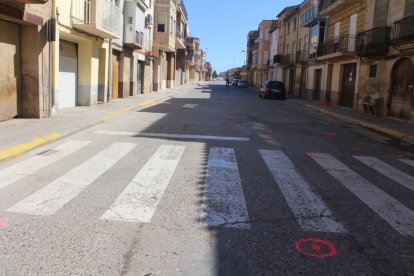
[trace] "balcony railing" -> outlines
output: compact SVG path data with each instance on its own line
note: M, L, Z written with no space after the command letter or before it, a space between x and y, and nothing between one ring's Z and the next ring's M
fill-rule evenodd
M103 38L120 38L122 30L122 13L121 8L117 6L110 1L106 0L72 0L72 11L71 15L74 27Z
M385 55L389 50L390 39L391 27L378 27L363 32L358 34L357 39L357 46L356 53L357 51L357 56L362 57Z
M344 36L338 37L333 40L327 42L322 44L319 44L317 48L317 56L320 57L333 54L354 54L356 50L355 48L356 36L346 35Z
M247 43L247 47L250 48L258 48L259 44L259 43L254 41L250 41Z
M306 64L307 60L306 53L305 51L297 51L296 54L296 63L299 64Z
M280 55L274 55L273 58L273 64L281 64L282 60L282 57L284 56Z
M281 65L284 66L290 66L294 64L294 56L291 54L287 54L289 55L284 55L282 56Z
M393 42L394 44L399 45L406 44L414 42L414 16L409 16L398 21L394 22L393 28L392 32L393 32L392 36Z

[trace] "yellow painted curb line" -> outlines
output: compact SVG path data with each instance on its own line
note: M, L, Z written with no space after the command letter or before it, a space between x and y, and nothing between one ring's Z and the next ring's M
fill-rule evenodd
M107 114L101 117L104 118L102 119L108 120L115 117L127 112L131 110L128 108L124 108L122 109L121 109L117 111L115 111L111 113Z
M384 134L390 137L400 139L405 138L406 134L395 130L379 126L368 122L355 119L350 117L327 111L325 109L317 107L310 105L305 105L305 106L315 110L317 110L323 113L327 114L336 118L341 119L347 120L356 124L362 127L370 129Z
M27 143L20 144L1 151L0 152L0 161L15 157L33 149L51 141L55 140L61 137L62 136L58 133L51 133L49 135L35 139Z
M150 106L156 102L158 101L154 99L153 99L151 100L150 100L143 102L139 104L139 107L142 108Z

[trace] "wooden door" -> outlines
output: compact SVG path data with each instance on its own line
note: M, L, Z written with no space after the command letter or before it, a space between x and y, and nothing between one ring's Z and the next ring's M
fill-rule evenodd
M353 107L355 90L356 79L356 75L357 63L352 63L350 64L345 64L343 67L342 89L341 92L341 105L344 106L352 108Z
M315 72L315 78L314 87L313 100L320 100L321 93L322 77L322 69L316 69Z
M390 115L393 116L405 119L411 119L411 113L414 108L414 65L409 59L405 58L396 62L392 71L391 81L392 83L391 92L391 96Z
M21 65L20 56L20 26L6 21L0 20L0 64L1 62L0 71L0 121L12 119L14 117L18 114L18 97L20 89L20 63Z
M112 99L116 99L119 98L119 58L119 54L115 53L113 53L112 58Z

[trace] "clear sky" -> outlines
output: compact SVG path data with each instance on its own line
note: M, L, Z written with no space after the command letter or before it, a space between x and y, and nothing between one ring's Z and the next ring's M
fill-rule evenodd
M207 61L211 62L214 70L218 73L225 71L233 66L233 62L236 67L244 65L245 59L245 54L241 50L246 50L247 40L247 33L258 28L258 24L263 20L268 19L276 19L276 15L288 6L300 4L302 0L183 0L189 16L189 24L191 35L195 37L199 37L201 41L201 48L207 52Z

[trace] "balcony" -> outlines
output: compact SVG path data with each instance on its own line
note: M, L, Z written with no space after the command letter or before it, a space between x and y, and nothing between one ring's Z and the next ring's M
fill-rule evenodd
M305 65L307 63L307 59L306 52L304 51L297 51L296 54L296 63L301 65Z
M96 36L107 39L118 39L121 37L122 27L122 13L121 8L106 0L72 0L72 9L71 14L73 27Z
M311 27L311 25L319 21L325 21L326 19L326 17L322 16L320 16L319 7L320 9L319 5L313 5L310 9L303 14L302 19L302 27Z
M186 45L184 37L180 29L178 28L177 27L176 34L176 49L186 49Z
M354 57L356 50L355 44L356 40L356 36L346 35L334 39L325 43L318 45L317 50L317 59L320 60L335 59L339 58Z
M273 64L280 64L282 60L282 57L284 56L280 55L274 55L273 58Z
M356 52L358 57L383 56L387 54L389 50L390 40L391 27L378 27L363 32L358 34L357 39L357 46Z
M394 22L393 26L392 35L393 44L398 48L402 48L403 47L408 45L406 44L413 44L414 42L414 16L409 16L398 21Z
M321 0L319 10L321 15L327 16L333 13L337 13L351 5L360 2L359 0Z
M294 56L291 54L287 54L289 55L285 55L281 56L281 60L280 64L285 67L292 66L294 65Z
M259 47L259 43L254 41L248 41L247 46L247 48L257 48Z

